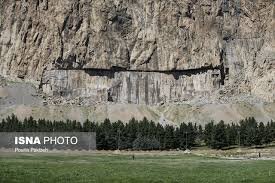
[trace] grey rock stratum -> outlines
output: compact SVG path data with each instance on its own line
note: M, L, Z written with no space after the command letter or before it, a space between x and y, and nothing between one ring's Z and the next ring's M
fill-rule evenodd
M84 105L89 105L99 103L145 104L150 105L170 103L181 103L199 100L208 103L237 101L248 96L255 102L275 102L275 3L271 0L124 0L0 0L0 75L12 80L21 79L32 83L44 93L49 101L55 104L70 103Z

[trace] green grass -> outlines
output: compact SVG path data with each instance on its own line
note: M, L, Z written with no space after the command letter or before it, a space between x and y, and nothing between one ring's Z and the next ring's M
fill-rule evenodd
M51 183L58 182L64 183L71 182L100 182L104 183L109 182L113 183L118 182L134 182L138 183L145 182L185 182L189 183L196 182L203 183L212 182L223 183L230 182L234 183L241 182L245 182L249 183L254 182L259 183L263 182L268 183L275 182L275 161L253 160L245 160L241 161L233 160L226 160L215 158L209 158L190 155L137 155L134 161L130 155L105 155L99 154L95 155L50 155L41 154L37 155L0 155L0 182L23 182L30 183L47 182Z

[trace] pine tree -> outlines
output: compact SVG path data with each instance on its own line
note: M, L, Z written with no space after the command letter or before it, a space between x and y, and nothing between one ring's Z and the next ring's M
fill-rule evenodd
M199 144L202 144L203 138L204 140L203 133L203 129L201 125L200 126L199 124L198 129L197 137Z
M102 124L91 122L87 119L82 125L80 122L68 120L64 121L53 121L41 119L35 120L33 117L25 118L22 122L14 115L9 116L0 123L0 131L8 132L19 131L33 132L37 131L70 132L75 131L96 132L97 148L100 150L104 149L108 150L121 149L142 149L146 150L161 149L173 149L178 148L185 149L187 141L187 147L190 148L198 144L200 144L203 139L207 146L219 149L228 146L239 144L239 138L241 145L247 146L267 144L275 140L275 123L271 120L266 126L263 122L259 123L253 118L248 118L239 122L239 126L233 123L225 125L223 120L214 126L214 121L205 125L205 129L203 130L202 126L195 123L181 124L179 128L174 128L173 126L169 126L164 127L145 118L139 122L133 118L125 126L121 120L112 124L108 118Z
M272 136L272 127L270 122L269 121L265 127L265 134L263 139L263 143L266 144L267 144L271 143L273 139Z
M215 124L213 135L213 140L211 146L216 149L222 149L224 147L228 146L226 135L226 128L224 122L225 121L220 121L216 126Z
M212 120L211 122L205 125L204 138L204 140L207 146L210 147L211 147L213 143L214 127L214 123Z
M233 123L232 122L230 126L230 124L226 125L226 136L228 144L229 145L237 145L238 143L238 131L237 126Z
M167 125L165 128L165 132L164 143L165 149L175 149L175 140L174 131L174 127L170 125Z
M257 127L257 132L255 142L256 145L262 145L264 142L265 135L267 135L266 132L266 130L264 124L261 122L260 121L258 128Z
M160 144L159 150L160 149L164 149L165 147L164 143L165 133L164 127L162 126L158 123L156 127L156 137L155 137Z

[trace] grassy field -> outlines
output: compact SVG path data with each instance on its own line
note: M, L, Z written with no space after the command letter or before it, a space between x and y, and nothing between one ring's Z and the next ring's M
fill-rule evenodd
M245 182L249 183L254 182L259 183L263 182L268 183L275 182L275 161L261 160L227 160L223 159L202 157L193 155L159 155L155 154L151 155L136 155L133 161L131 155L110 155L106 154L78 155L64 155L59 154L51 155L44 154L34 155L20 155L0 154L0 182L6 183L11 182L23 182L30 183L47 182L51 183L58 182L64 183L73 182L100 182L104 183L109 182L134 182L138 183L145 182L185 182L189 183L198 182L200 183L213 182L221 183L230 182L234 183L239 182Z

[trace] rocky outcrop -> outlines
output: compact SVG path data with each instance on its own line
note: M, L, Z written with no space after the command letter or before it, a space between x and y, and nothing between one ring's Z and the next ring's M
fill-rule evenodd
M178 71L168 72L148 72L126 71L94 70L53 70L45 73L42 83L42 89L52 97L58 98L61 96L65 98L81 98L85 104L90 101L99 103L104 102L126 103L139 104L155 104L177 102L189 100L197 96L208 96L220 87L220 70L205 70Z
M19 78L30 81L40 87L48 97L70 102L77 100L81 103L109 102L124 103L151 104L188 101L198 97L208 98L229 95L234 96L246 94L257 97L266 102L275 102L275 96L275 5L273 0L162 0L158 1L150 0L137 1L133 0L91 0L28 0L16 1L0 0L0 74L10 78Z

